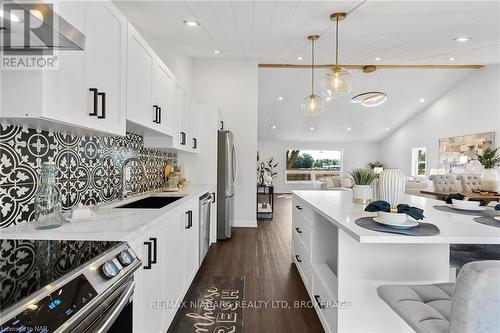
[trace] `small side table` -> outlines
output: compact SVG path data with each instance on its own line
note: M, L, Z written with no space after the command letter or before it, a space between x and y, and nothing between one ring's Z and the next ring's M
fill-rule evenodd
M257 184L257 219L273 219L274 203L274 186L270 185L261 185ZM265 202L259 202L259 194L268 194Z

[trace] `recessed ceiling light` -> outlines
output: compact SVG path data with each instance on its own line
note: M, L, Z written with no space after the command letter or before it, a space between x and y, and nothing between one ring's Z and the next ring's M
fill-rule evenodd
M328 96L328 98L327 96L325 100L328 102L331 100L331 96Z
M300 56L298 56L297 59L298 61L302 61L304 59Z
M373 60L378 61L382 60L381 59L380 57L377 57Z
M347 131L351 131L351 127L347 127Z
M276 129L276 126L274 125L273 124L272 129Z
M283 99L282 95L281 97L280 95L278 98L279 101L282 101Z
M449 61L453 61L457 59L453 57L449 57L448 59Z
M384 130L389 131L390 128L388 127Z
M216 54L220 54L220 50L214 50L213 53Z
M463 37L457 37L453 39L454 41L459 42L466 42L470 40L471 39L470 37L466 37L462 36Z
M187 26L191 27L195 27L200 25L197 21L185 20L184 22Z
M310 130L313 131L314 131L315 128L314 127L310 127Z
M425 101L425 99L424 98L420 98L419 102L420 100L420 103L424 103Z

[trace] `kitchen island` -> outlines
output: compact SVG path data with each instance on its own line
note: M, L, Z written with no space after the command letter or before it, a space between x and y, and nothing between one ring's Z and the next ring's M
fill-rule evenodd
M419 237L377 232L365 229L354 224L358 218L376 215L364 211L365 206L352 203L352 191L293 191L293 222L292 259L297 267L326 332L412 332L411 328L391 310L377 295L376 287L386 284L407 284L432 283L453 281L454 277L450 270L449 260L450 244L500 244L500 228L484 225L473 221L473 216L448 213L434 209L433 205L443 205L442 201L413 196L405 196L404 203L424 209L425 217L423 222L432 223L439 227L441 233L435 236Z

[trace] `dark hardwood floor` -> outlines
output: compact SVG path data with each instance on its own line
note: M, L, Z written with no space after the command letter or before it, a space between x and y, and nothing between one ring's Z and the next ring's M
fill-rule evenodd
M268 301L268 308L248 308L244 310L244 329L245 333L257 332L261 333L298 332L324 332L314 309L310 308L294 308L294 301L308 301L309 297L296 268L291 259L291 225L292 221L291 196L287 195L276 195L274 220L270 221L258 221L258 228L234 228L232 239L212 245L194 282L209 276L230 276L241 275L245 277L245 300L254 302L259 301ZM272 301L287 301L291 308L271 308Z

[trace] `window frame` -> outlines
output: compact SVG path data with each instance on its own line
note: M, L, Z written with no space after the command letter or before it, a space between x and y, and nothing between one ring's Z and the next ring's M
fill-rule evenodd
M411 153L411 159L412 167L411 169L412 175L410 176L415 177L427 177L428 169L428 161L427 148L424 146L420 147L418 147L412 148ZM419 152L421 151L425 152L425 158L424 162L420 162L419 161L418 156L419 158ZM424 163L424 174L419 174L419 166L423 163Z
M316 174L326 174L334 172L338 172L339 176L343 176L344 170L344 153L343 149L333 148L286 148L283 154L285 155L284 172L284 180L285 184L314 184L316 181ZM288 170L286 166L287 158L287 152L291 150L307 150L338 151L340 154L340 170L338 171L328 170L330 171L315 171L311 169L310 171L306 170ZM311 180L299 181L289 181L287 176L289 172L292 173L296 173L311 174Z

